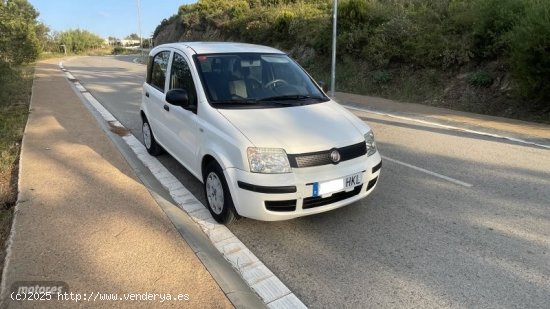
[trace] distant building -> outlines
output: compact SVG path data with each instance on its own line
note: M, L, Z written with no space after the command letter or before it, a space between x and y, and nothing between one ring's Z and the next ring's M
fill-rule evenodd
M139 46L140 44L140 40L127 40L123 39L125 40L120 40L121 44L121 45L126 46Z
M140 40L131 40L110 38L104 40L104 44L112 46L125 46L123 47L139 46L140 44Z

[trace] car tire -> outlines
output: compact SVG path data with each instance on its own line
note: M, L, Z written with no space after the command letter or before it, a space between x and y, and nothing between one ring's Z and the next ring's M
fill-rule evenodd
M144 143L144 145L150 155L155 156L162 154L163 150L162 148L157 142L153 134L152 130L148 121L145 117L142 123L142 135Z
M219 223L229 225L233 223L239 218L235 210L234 204L222 169L218 163L214 161L207 164L204 174L204 190L208 209L215 220Z

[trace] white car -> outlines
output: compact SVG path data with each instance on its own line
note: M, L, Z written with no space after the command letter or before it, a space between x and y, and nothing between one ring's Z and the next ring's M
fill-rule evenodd
M146 80L143 86L141 113L144 145L151 155L159 155L164 149L203 183L208 207L212 215L218 222L229 223L240 216L267 221L284 220L329 211L357 201L367 196L375 187L380 173L381 159L376 147L373 132L367 124L327 96L315 81L293 60L279 50L263 46L239 43L193 42L160 45L150 51Z

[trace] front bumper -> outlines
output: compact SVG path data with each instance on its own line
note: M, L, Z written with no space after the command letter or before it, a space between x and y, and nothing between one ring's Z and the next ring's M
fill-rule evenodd
M282 174L266 174L252 173L233 168L224 170L237 212L242 216L258 220L267 221L285 220L319 213L332 210L350 204L363 198L372 192L376 185L380 172L381 157L377 152L369 157L364 156L335 165L329 165L305 168L294 168L292 173ZM329 196L313 197L313 183L327 181L348 176L359 172L363 173L362 184L347 192L343 191L337 192Z

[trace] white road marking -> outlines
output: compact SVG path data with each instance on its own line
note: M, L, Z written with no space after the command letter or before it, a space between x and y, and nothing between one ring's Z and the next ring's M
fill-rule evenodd
M550 145L542 144L529 141L522 139L490 133L474 130L447 125L442 124L434 122L417 119L398 115L390 113L373 110L364 108L360 108L343 104L341 105L351 110L355 110L398 119L430 125L448 129L460 131L478 135L487 136L499 139L504 139L515 142L528 145L536 146L548 149L550 149Z
M434 172L413 165L394 159L384 156L382 156L383 159L392 162L402 165L421 172L440 178L459 185L466 187L472 187L473 185L453 178Z
M201 228L218 250L248 284L260 297L269 308L307 308L250 250L224 225L217 223L206 208L193 194L154 157L150 156L144 146L137 138L130 134L122 138L142 162L169 193L178 206L188 214ZM81 85L77 88L94 109L108 122L115 126L123 128L125 127L98 101ZM59 67L64 68L61 61ZM76 86L77 82L72 82Z

